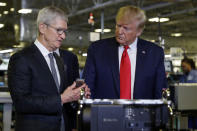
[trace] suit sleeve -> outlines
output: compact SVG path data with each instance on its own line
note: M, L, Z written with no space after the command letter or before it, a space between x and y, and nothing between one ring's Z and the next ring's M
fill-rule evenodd
M69 65L70 69L68 69L70 73L68 74L69 84L70 86L78 77L79 79L79 68L78 59L76 55L72 54L70 58L70 61L69 61L71 65L70 66ZM66 109L68 113L67 112L69 119L69 125L70 125L72 129L76 129L77 125L76 127L76 122L78 106L78 102L76 101L77 102L73 102L65 104ZM67 64L69 64L68 62Z
M33 78L32 71L32 69L28 64L27 58L24 57L24 54L21 54L17 53L10 58L8 69L8 85L15 108L18 113L38 114L60 114L61 112L61 100L60 95L53 93L55 94L50 96L48 95L44 95L43 93L37 94L32 95L32 89L33 91L32 85L34 84L33 79L43 79L41 78Z
M164 52L162 48L161 51L159 53L160 55L158 64L156 74L156 84L155 95L155 99L160 99L162 96L162 89L167 88L167 83L165 71L164 62Z
M73 78L72 82L76 80L78 77L79 79L79 66L78 59L76 55L73 55L73 60L72 64L73 70L72 68L73 72Z
M90 89L91 91L91 98L94 98L94 94L95 82L96 76L95 63L94 50L93 45L91 45L88 50L88 53L85 66L83 74L83 78L84 78L86 83Z

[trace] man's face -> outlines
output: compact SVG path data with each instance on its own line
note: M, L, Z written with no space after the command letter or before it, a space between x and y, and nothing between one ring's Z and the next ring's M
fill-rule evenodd
M66 33L65 33L67 30L67 23L63 20L59 18L56 19L52 22L49 24L44 24L45 27L44 28L43 34L45 43L45 45L50 51L54 51L55 50L61 46L62 42L66 37Z
M182 62L181 65L182 71L186 74L188 74L191 70L191 66L187 63L186 62Z
M116 23L116 28L115 33L117 42L122 45L128 45L135 41L136 37L140 36L142 32L142 30L137 28L138 26L138 25L137 21L135 21L128 23L130 22L126 22L123 20L118 20Z

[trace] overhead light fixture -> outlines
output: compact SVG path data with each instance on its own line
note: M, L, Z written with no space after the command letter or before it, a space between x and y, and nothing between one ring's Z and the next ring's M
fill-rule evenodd
M19 11L18 9L18 13L25 14L31 13L32 11L32 9L20 9Z
M166 53L165 58L169 58L172 57L171 54L167 54Z
M169 18L162 18L154 17L156 18L152 18L148 19L148 21L153 22L160 22L158 21L162 22L166 22L170 20Z
M13 45L14 48L24 48L26 45L26 43L21 41L21 43L20 41L17 45Z
M25 46L22 45L13 45L14 48L21 48Z
M4 50L1 50L0 52L1 54L6 53L14 52L13 51L13 49L8 49Z
M111 29L104 29L103 32L107 32L105 33L110 32L111 32ZM95 32L102 32L102 29L95 29Z
M2 15L3 14L0 14L0 18Z
M74 50L71 46L70 48L69 46L68 51L73 51Z
M0 1L0 6L6 6L8 4L1 2Z
M4 15L8 14L8 11L4 11L3 14L6 14Z
M3 28L4 26L4 24L0 24L0 28Z
M111 29L104 29L104 32L111 32Z
M87 56L87 53L83 53L82 56Z
M19 25L15 24L14 23L14 28L15 30L19 30Z
M182 36L182 33L172 33L171 36L175 37L179 37Z
M15 9L14 8L10 8L10 10L12 13Z

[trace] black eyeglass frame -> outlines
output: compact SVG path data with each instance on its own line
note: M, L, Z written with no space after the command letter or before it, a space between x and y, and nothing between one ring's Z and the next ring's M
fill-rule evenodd
M68 30L67 29L57 28L52 26L52 25L44 23L46 25L49 27L50 27L56 31L59 35L62 35L64 32L65 36L68 32Z

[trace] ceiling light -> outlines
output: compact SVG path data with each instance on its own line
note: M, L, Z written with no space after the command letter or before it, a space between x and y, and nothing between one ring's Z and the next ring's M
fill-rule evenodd
M104 32L111 32L111 29L104 29Z
M95 32L101 32L103 30L99 29L95 29Z
M74 50L71 46L70 48L69 46L68 51L73 51Z
M25 46L19 45L13 45L14 48L21 48Z
M15 24L14 25L14 29L17 33L19 30L19 25Z
M4 26L4 24L0 24L0 28L3 28Z
M165 58L170 58L171 56L171 54L165 54Z
M87 53L83 53L82 56L87 56Z
M111 29L104 29L103 32L111 32ZM102 32L102 29L95 29L95 32Z
M6 14L4 15L8 14L8 11L4 11L3 14Z
M182 36L182 33L172 33L171 36L178 37Z
M0 1L0 6L6 6L8 4L1 2Z
M18 9L18 13L25 14L31 13L32 11L32 9L20 9L19 11Z
M10 11L14 12L12 11L16 10L14 8L10 8Z
M152 18L148 19L148 21L153 22L160 22L158 21L162 22L166 22L169 21L169 18L162 18L154 17L156 18Z
M13 52L13 49L8 49L4 50L1 50L0 53L8 53Z
M2 15L3 14L0 14L0 18Z

